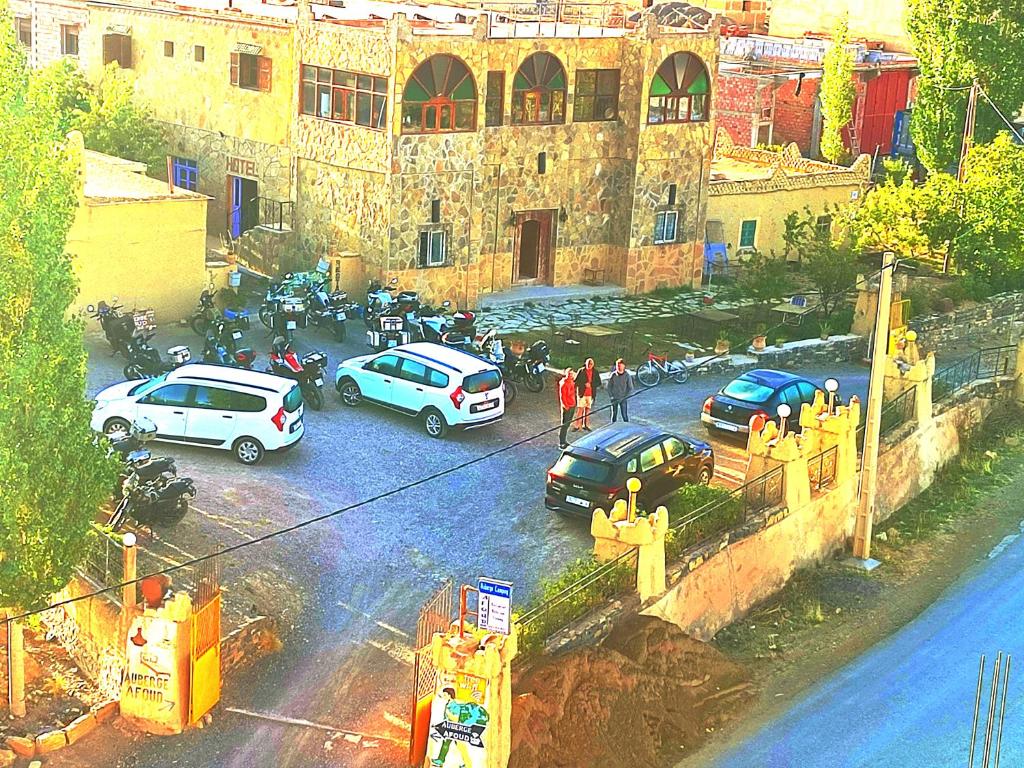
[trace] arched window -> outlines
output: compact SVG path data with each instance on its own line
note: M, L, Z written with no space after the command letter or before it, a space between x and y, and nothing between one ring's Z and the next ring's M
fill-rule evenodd
M402 108L402 133L432 133L476 130L477 95L473 77L464 63L455 57L439 54L430 57L417 67L405 86Z
M513 84L511 123L516 124L562 124L565 118L566 80L565 70L557 58L547 52L539 52L531 55L525 60L516 73Z
M659 67L652 81L649 97L648 124L702 122L707 121L709 97L709 79L706 68L700 59L689 53L677 52L668 57Z

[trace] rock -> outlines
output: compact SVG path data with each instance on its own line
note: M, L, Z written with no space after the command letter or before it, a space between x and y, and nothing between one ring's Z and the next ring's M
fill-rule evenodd
M115 699L93 707L92 712L98 723L103 723L111 719L119 713L119 702Z
M0 768L11 768L18 756L13 751L6 749L0 749Z
M886 532L881 532L876 535L876 539L880 541L884 542L888 541L888 537Z
M1005 445L1012 447L1020 446L1021 442L1020 438L1016 436L1007 436L1004 440Z
M69 723L64 729L67 739L69 745L74 744L78 741L86 736L97 728L99 724L95 716L90 712L82 715Z
M41 733L36 738L36 754L41 755L56 751L65 747L68 743L67 736L63 730L53 730Z
M33 758L36 753L36 745L34 740L26 738L13 736L7 738L6 743L8 748L21 757L28 758Z

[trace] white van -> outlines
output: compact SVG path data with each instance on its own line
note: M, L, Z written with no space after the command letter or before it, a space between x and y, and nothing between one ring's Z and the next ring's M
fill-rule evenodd
M139 417L146 417L156 425L158 440L231 450L238 460L247 465L254 465L260 462L265 452L291 448L304 434L302 394L295 380L260 372L218 365L188 364L148 381L128 381L108 387L97 394L91 424L93 429L114 438L127 433L132 422Z
M336 374L336 388L344 404L353 408L365 399L421 419L428 436L442 438L450 428L469 429L496 422L504 416L504 399L501 370L493 363L458 349L434 343L420 342L399 346L376 354L350 358L339 364Z

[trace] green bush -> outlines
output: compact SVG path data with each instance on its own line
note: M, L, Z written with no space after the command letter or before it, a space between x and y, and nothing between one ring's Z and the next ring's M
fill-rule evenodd
M924 288L916 286L910 286L903 294L903 298L910 300L910 309L912 317L918 317L932 314L934 307L934 298L932 293Z
M696 485L686 485L668 500L667 506L669 513L670 526L679 520L709 505L718 504L706 510L702 516L678 529L670 528L666 542L666 562L671 563L679 559L686 550L700 541L729 529L742 522L744 510L741 498L720 487Z
M635 558L627 558L610 568L609 572L557 605L550 608L519 630L519 649L522 656L529 656L542 650L547 639L553 634L590 611L632 588L635 583ZM606 565L589 556L570 563L552 578L543 581L532 599L524 605L523 615L558 595L565 590Z

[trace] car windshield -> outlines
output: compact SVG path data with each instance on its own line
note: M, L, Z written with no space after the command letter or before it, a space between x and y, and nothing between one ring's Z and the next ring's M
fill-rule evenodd
M610 477L610 467L604 464L570 455L565 453L558 461L552 470L555 475L596 482L604 482Z
M463 382L463 389L466 393L473 394L485 392L496 389L501 386L501 378L500 373L496 370L491 370L466 376Z
M729 397L742 401L754 403L762 403L768 400L772 395L774 391L770 388L751 380L740 377L734 380L724 388L723 394Z
M284 407L287 412L292 413L296 411L301 406L303 402L301 391L298 385L294 385L290 391L286 395L284 399Z
M146 394L165 381L167 375L166 373L148 380L132 388L128 393L130 395L137 395L141 396Z

